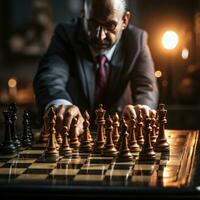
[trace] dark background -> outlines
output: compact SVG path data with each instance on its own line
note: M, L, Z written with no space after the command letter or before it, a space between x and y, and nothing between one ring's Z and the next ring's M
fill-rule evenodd
M200 125L200 68L199 64L200 42L200 1L196 0L129 0L129 8L132 12L131 22L141 28L146 30L148 34L148 41L155 64L156 70L162 71L162 75L158 80L160 92L160 102L165 103L168 111L168 121L167 128L174 129L199 129ZM74 17L78 17L82 7L82 0L1 0L0 3L0 106L1 113L12 100L18 104L18 126L21 127L21 121L24 109L28 109L31 113L33 127L40 128L38 113L34 100L34 94L32 88L32 81L40 59L45 50L48 40L45 44L40 46L40 50L34 51L26 50L30 47L37 47L37 43L48 38L41 35L50 37L54 28L58 23L67 21ZM162 34L167 30L175 30L179 36L179 43L175 50L168 52L161 46L161 40ZM18 83L13 94L8 87L8 80L14 78ZM38 27L34 22L37 16L44 17L40 19L46 19L48 23L44 23ZM181 51L185 48L189 49L189 56L185 61L181 56ZM34 6L33 2L37 3L44 2L45 6L38 10L34 10ZM0 126L3 126L4 119L0 112ZM38 35L34 35L35 29L40 30ZM25 44L23 48L18 47L23 43ZM1 129L0 134L3 134L3 129ZM44 33L47 29L48 34ZM32 35L32 39L28 38Z

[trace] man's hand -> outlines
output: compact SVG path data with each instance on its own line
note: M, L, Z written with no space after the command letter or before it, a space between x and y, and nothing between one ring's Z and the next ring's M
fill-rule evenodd
M78 119L77 128L80 135L83 131L83 122L84 120L80 111L78 107L74 105L61 105L57 107L53 106L51 106L45 113L43 119L44 119L44 123L45 129L46 131L48 129L48 125L49 121L48 114L50 110L51 107L55 107L54 108L56 115L56 131L61 133L63 126L67 126L68 128L68 130L70 130L72 122L72 120L75 116Z
M123 115L126 121L131 119L133 116L133 118L137 118L139 111L140 110L142 111L142 115L144 119L145 118L148 116L149 118L151 115L155 115L156 114L156 110L152 109L149 106L145 105L141 105L139 104L134 106L132 105L126 105L123 111Z

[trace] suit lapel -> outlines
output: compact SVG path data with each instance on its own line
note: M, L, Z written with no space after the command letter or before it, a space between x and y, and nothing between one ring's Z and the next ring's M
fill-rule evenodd
M90 108L93 109L94 104L95 86L95 68L93 59L86 42L85 33L81 30L78 36L78 42L76 47L78 52L80 56L79 58L80 62L78 64L79 78L80 76L81 83L83 83L82 87L85 95L87 98L85 99L89 99Z

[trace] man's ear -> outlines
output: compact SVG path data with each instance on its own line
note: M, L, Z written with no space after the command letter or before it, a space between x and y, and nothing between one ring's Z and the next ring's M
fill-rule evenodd
M123 17L123 29L126 29L129 23L131 15L129 11L126 11Z

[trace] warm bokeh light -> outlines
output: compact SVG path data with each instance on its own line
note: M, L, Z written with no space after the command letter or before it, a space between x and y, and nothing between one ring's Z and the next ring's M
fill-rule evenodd
M185 48L182 50L182 58L185 60L187 60L189 56L189 49Z
M168 31L166 32L165 32L162 38L162 44L164 48L168 50L172 50L172 49L176 48L177 45L179 41L178 35L173 31Z
M8 85L11 89L12 88L16 87L17 83L16 79L11 78L11 79L8 80Z
M158 70L158 71L155 72L155 77L158 78L162 77L162 72Z

